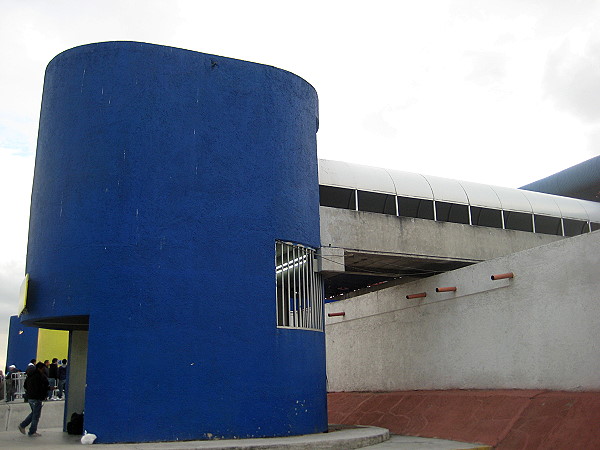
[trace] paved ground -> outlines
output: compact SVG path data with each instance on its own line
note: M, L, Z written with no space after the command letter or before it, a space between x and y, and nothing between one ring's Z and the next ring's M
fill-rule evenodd
M165 443L135 444L112 444L108 445L94 444L94 448L116 450L181 450L204 449L290 449L298 450L327 449L349 450L356 448L366 448L376 450L400 449L407 450L438 450L488 448L479 444L470 444L454 441L394 435L388 441L389 431L384 427L357 427L349 425L329 425L330 433L282 438L206 441L196 441ZM62 426L64 402L45 402L38 432L43 435L37 439L22 435L17 429L17 425L29 412L29 406L21 401L12 403L0 405L0 449L33 449L56 450L81 445L80 436L71 436L62 432Z
M367 436L381 435L381 428L373 427L362 427L353 429L346 429L319 435L284 438L258 439L218 441L195 441L168 443L130 444L94 444L94 448L116 450L169 450L222 449L236 450L249 449L300 449L304 450L317 449L336 449L345 450L356 448L354 444L367 441L361 439ZM26 449L63 450L67 447L80 446L80 436L70 436L57 428L40 430L42 437L32 438L20 434L19 430L0 432L0 449ZM363 448L378 450L400 449L405 450L438 450L491 448L474 444L468 444L454 441L402 436L392 436L390 440Z
M436 439L405 436L392 435L388 441L367 447L368 450L389 450L393 449L408 450L441 450L484 449L491 449L492 447L482 444L472 444L455 441Z

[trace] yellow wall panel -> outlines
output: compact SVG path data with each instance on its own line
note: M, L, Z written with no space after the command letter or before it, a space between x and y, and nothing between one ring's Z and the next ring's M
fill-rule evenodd
M68 357L68 346L69 332L60 330L52 330L40 328L38 333L37 360L42 362L46 360L52 361L53 358L64 359Z

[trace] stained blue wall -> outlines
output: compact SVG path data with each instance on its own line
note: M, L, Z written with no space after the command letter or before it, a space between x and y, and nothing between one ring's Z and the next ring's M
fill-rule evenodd
M167 47L131 42L110 42L77 47L58 55L48 65L44 86L32 200L27 269L30 276L27 323L68 316L89 316L89 328L85 428L103 442L124 442L294 435L326 431L325 342L322 332L276 328L274 251L276 238L319 247L319 226L316 136L318 119L316 92L307 82L288 72L268 66Z
M15 365L20 371L25 371L31 359L36 359L38 343L38 328L24 326L17 315L10 317L8 339L6 362L6 366Z

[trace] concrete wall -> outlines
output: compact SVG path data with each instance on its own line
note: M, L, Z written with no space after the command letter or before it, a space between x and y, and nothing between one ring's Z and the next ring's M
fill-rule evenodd
M67 370L67 380L65 397L66 401L64 428L66 431L66 426L74 412L81 414L85 409L85 398L87 374L88 331L73 331L69 333L69 354Z
M523 389L600 390L600 348L596 342L600 333L600 232L594 232L492 260L404 285L382 290L348 300L326 304L326 313L345 311L345 317L326 317L328 391L351 391L471 388L476 389L518 388ZM514 272L514 279L491 281L491 274ZM457 286L457 293L435 293L435 287ZM405 295L426 292L427 298L407 300Z
M478 260L486 260L502 256L562 239L562 237L524 232L435 221L324 207L320 207L321 229L321 242L324 247L337 247L370 251L411 254L457 259Z

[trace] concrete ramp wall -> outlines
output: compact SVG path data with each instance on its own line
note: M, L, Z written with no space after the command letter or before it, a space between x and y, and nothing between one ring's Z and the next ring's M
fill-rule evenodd
M333 423L369 425L384 427L394 434L442 438L491 445L498 450L533 449L600 449L600 434L597 429L600 418L600 392L577 392L528 390L452 391L412 391L381 393L330 393L328 397L329 421Z
M22 402L9 402L11 403L0 402L0 432L11 431L17 431L18 426L27 416L31 411L28 403ZM64 407L65 401L54 401L52 402L44 402L42 409L41 417L38 426L40 430L52 428L63 428Z
M596 343L600 332L600 231L567 239L413 282L326 305L327 370L329 391L379 391L457 389L511 389L600 390L600 346ZM514 278L492 281L490 275L514 272ZM436 287L457 287L456 292L436 292ZM406 295L426 293L426 297L407 299ZM342 313L343 316L328 317L328 313Z

